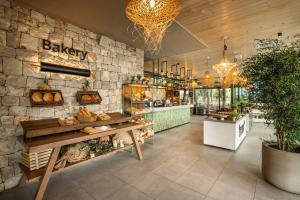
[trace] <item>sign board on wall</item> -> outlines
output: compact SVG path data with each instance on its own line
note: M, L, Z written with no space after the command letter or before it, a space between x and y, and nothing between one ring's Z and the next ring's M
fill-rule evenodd
M58 44L56 44L48 40L44 39L43 38L42 45L44 50L48 50L50 51L63 53L68 54L74 56L76 56L80 58L80 60L85 60L88 52L73 48L74 47L68 47L64 46L64 43Z

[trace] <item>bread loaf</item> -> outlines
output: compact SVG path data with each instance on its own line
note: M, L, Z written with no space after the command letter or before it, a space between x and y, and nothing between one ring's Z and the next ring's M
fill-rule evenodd
M33 102L38 103L44 102L43 101L43 97L41 92L35 92L32 94L32 98Z

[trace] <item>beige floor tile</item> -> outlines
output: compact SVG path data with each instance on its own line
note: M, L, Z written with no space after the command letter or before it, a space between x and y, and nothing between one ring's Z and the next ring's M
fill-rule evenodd
M250 193L242 188L238 187L233 187L229 184L224 183L220 181L217 181L210 191L209 190L208 196L213 198L217 200L225 200L223 199L230 200L252 200L254 196L254 192L252 193Z
M199 172L194 170L188 170L188 171L178 178L176 181L179 184L186 187L198 192L204 195L206 195L210 189L213 185L216 180L216 178L211 178L213 177L206 176Z
M201 194L189 189L174 183L174 184L169 185L169 187L163 192L158 196L157 200L201 200L205 198L205 196Z
M139 191L133 187L132 187L128 185L125 186L111 195L106 198L106 199L113 200L150 200L153 199L147 196L143 193Z
M168 179L158 175L151 173L138 180L134 183L132 185L149 196L153 198L157 198L172 182Z

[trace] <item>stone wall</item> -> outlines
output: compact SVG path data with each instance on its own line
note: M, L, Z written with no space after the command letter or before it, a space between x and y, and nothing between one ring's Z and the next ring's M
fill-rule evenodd
M107 112L114 111L118 111L122 109L122 83L126 82L132 75L143 74L144 53L142 50L131 48L124 44L73 25L29 9L17 5L12 1L4 0L0 0L0 115L1 119L0 126L0 191L14 187L18 182L22 175L18 164L19 155L22 150L22 145L18 142L16 137L23 134L23 131L19 124L20 121L26 120L73 115L80 107L75 98L76 91L81 90L83 81L89 80L93 90L98 90L103 99L101 105L94 105L88 106L89 109L96 112L102 111ZM31 107L28 95L30 89L37 88L38 84L43 82L45 77L49 78L49 83L53 89L57 89L62 90L65 102L63 106L41 108ZM92 72L92 78L84 78L59 74L39 72L40 62L53 63L68 66L90 69ZM77 57L57 52L46 51L42 49L42 39L47 39L54 43L60 44L63 43L67 46L88 52L87 58L82 61Z

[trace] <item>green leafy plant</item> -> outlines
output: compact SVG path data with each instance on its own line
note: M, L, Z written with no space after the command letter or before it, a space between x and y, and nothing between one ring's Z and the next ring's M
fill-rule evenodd
M278 149L286 151L294 151L299 148L300 134L300 50L300 40L296 38L292 38L289 43L274 39L270 39L258 40L258 45L261 47L256 55L246 59L243 63L243 74L247 79L251 85L250 94L250 103L254 103L263 113L268 125L273 125L276 130L275 134L277 139L277 145Z

